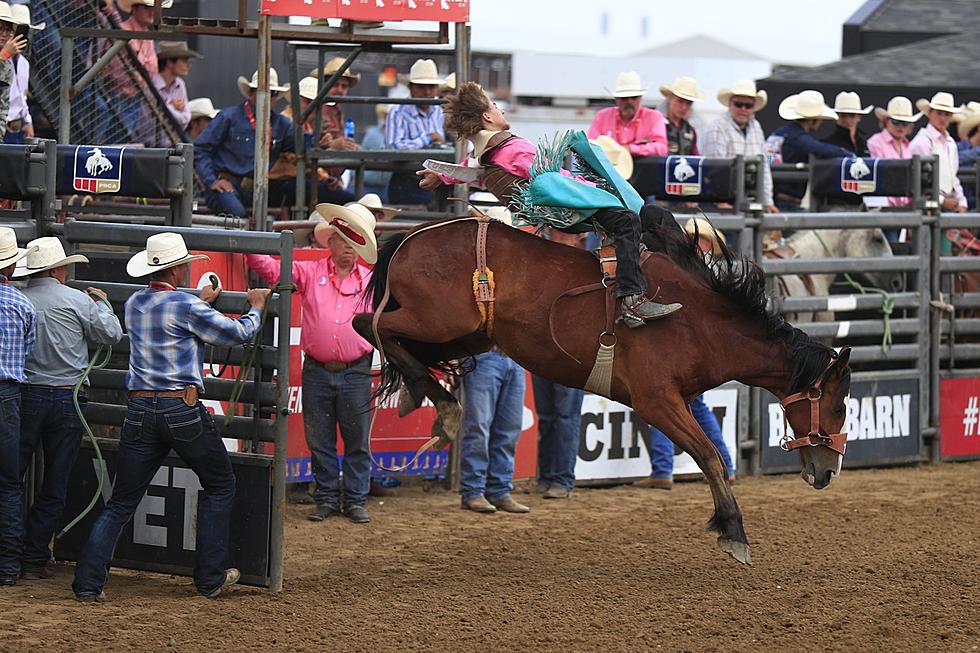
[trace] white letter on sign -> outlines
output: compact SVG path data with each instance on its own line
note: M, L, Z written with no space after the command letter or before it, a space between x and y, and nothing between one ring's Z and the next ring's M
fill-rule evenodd
M196 537L198 494L202 488L199 478L192 470L184 468L174 468L172 486L184 489L183 536L183 550L196 551Z
M165 498L145 494L138 506L133 521L133 543L161 547L167 547L167 531L166 527L147 524L147 516L151 514L158 516L165 516ZM163 466L156 473L151 481L151 485L165 488L169 486L169 467Z
M768 443L770 447L778 447L784 434L783 411L778 403L773 403L768 405L769 421L769 434Z

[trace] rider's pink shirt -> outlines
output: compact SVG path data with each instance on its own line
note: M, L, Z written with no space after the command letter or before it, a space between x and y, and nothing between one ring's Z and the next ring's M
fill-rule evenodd
M507 172L525 179L530 179L530 167L536 154L536 147L528 140L518 137L513 137L497 147L490 155L490 162ZM465 182L445 175L437 175L444 184L453 185ZM593 186L596 185L580 176L573 176L569 171L562 169L562 174L573 178L580 182ZM463 165L471 165L472 156L468 156Z

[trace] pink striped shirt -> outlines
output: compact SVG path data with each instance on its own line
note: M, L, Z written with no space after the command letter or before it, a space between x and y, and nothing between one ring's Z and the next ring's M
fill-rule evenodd
M912 154L909 141L906 137L902 142L897 141L888 131L883 129L868 139L867 144L870 155L875 158L898 159L912 159ZM894 196L888 198L888 205L894 207L906 207L911 206L913 200L909 197L902 197Z
M668 152L668 146L665 118L660 111L641 106L632 120L625 123L620 117L618 107L612 107L600 110L596 115L588 131L588 138L593 139L603 135L609 136L622 145L627 146L633 156L665 156Z

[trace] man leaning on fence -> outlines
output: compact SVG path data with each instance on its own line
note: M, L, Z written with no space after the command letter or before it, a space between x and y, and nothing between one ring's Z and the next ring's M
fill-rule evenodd
M116 473L111 497L95 523L77 564L73 588L77 601L104 602L103 588L119 537L136 510L150 482L171 449L196 473L203 487L198 504L194 582L199 593L212 599L241 577L237 569L228 568L230 516L235 496L235 479L230 460L210 413L198 399L204 388L202 374L204 345L230 347L249 342L260 327L260 315L270 290L254 289L245 294L250 310L235 320L210 307L221 291L205 287L198 298L175 288L187 279L191 260L208 260L206 255L190 255L180 234L160 233L147 238L147 249L131 257L126 269L133 278L151 277L150 286L135 293L125 302L125 322L130 341L129 369L126 378L129 399L116 458Z
M43 237L30 242L25 266L17 268L14 277L29 277L30 281L24 293L36 309L36 343L26 360L25 373L28 381L21 388L20 477L24 476L39 448L43 451L43 475L25 524L21 568L24 580L48 579L51 574L47 566L52 554L49 546L63 512L70 475L81 443L83 428L73 400L73 388L83 376L89 360L89 345L115 345L123 336L122 328L103 292L92 288L86 289L89 294L65 285L71 264L89 262L85 256L77 255L67 256L58 237ZM83 410L86 402L85 393L81 390L78 404Z
M413 150L446 146L443 108L438 105L426 105L400 104L390 109L386 121L386 148L400 150ZM419 59L411 67L409 77L409 89L412 99L434 99L444 80L439 77L436 63L430 59ZM393 173L389 181L388 196L391 203L402 204L423 205L428 203L431 197L430 192L419 188L414 172L400 171Z
M959 154L956 142L949 133L948 128L954 115L962 112L962 107L956 106L952 95L947 92L938 92L930 100L920 99L916 102L917 108L927 115L929 124L917 133L910 146L913 155L928 156L935 155L938 159L939 188L941 199L941 211L966 212L967 202L958 174L959 166Z
M911 151L909 136L913 129L915 122L921 117L921 113L913 113L912 101L902 96L895 96L889 100L886 107L875 107L875 115L881 122L884 129L868 138L867 145L870 156L877 158L892 159L911 159L913 155ZM888 198L888 205L892 207L908 207L912 205L911 197L893 196ZM898 230L886 230L886 234L890 234L893 239L897 239Z

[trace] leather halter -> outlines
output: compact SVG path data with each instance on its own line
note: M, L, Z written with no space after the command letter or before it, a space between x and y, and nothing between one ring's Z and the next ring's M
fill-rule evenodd
M828 364L826 368L813 385L807 390L789 395L780 401L783 410L784 424L784 435L780 442L780 448L786 451L797 449L807 446L824 446L843 456L846 448L847 433L843 432L828 435L820 426L820 409L819 402L823 394L822 386L827 373L837 360L836 355ZM790 405L803 400L810 400L810 424L809 431L806 436L794 438L789 435L789 428L786 415L786 411Z

